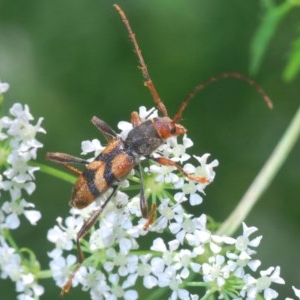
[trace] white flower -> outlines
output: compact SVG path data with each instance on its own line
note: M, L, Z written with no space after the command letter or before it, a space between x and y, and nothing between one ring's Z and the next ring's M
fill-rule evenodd
M145 172L149 172L148 171L154 174L157 174L155 181L159 183L174 184L178 182L179 180L179 176L175 173L172 172L176 172L174 167L167 166L163 166L156 164L152 164L149 168L147 167L145 168Z
M179 143L177 137L172 137L168 139L167 140L157 151L158 152L159 152L161 157L162 156L167 157L176 162L178 162L182 163L190 158L190 155L186 153L186 149L187 149L193 146L193 142L190 138L189 139L185 133L181 141L184 143Z
M189 174L192 174L198 176L203 177L204 182L200 183L195 181L189 180L186 183L176 186L182 190L174 195L175 197L183 199L189 199L190 205L195 206L201 204L203 200L202 195L201 197L200 193L205 195L204 190L207 185L213 181L215 174L214 167L218 166L218 161L214 159L211 163L207 163L208 158L210 155L205 153L202 157L194 156L200 164L200 166L196 167L189 163L184 165L184 171Z
M158 213L159 212L160 216L156 222L151 226L150 230L153 231L157 232L161 232L174 220L179 223L183 220L182 219L184 212L184 210L180 204L172 205L169 200L170 199L163 199L157 209Z
M193 156L200 164L200 166L195 167L191 164L187 164L184 166L184 170L188 173L194 174L198 176L202 176L206 178L206 183L199 183L197 187L200 192L210 183L214 180L215 174L214 168L218 166L219 164L218 160L213 160L212 162L208 163L207 164L208 157L209 159L210 154L206 153L201 156L201 157L197 156Z
M2 201L0 205L0 277L9 279L14 282L18 293L17 299L24 300L37 300L44 292L44 288L37 283L39 270L39 264L35 257L34 253L28 248L17 248L17 243L12 235L12 230L16 229L20 227L22 214L29 221L31 225L36 225L37 221L41 218L41 214L35 207L33 203L28 202L25 198L33 193L36 187L34 173L40 168L30 166L31 161L37 158L37 150L43 146L36 138L37 133L45 133L45 131L41 126L43 119L39 118L35 125L31 123L34 119L29 110L29 106L16 103L9 109L9 116L0 117L0 195ZM0 99L2 93L7 91L9 85L0 81Z
M79 283L83 286L83 290L88 290L92 289L93 291L94 296L101 291L102 298L104 295L105 297L106 292L110 290L109 286L107 284L105 275L101 272L91 267L86 268L85 266L82 266L76 275L76 277Z
M124 286L124 282L123 284L119 283L120 277L116 274L111 274L108 279L111 285L111 296L114 296L112 297L109 296L105 299L111 299L122 298L126 300L133 300L138 299L138 293L134 290L126 290L127 287Z
M104 268L107 272L111 272L116 266L118 269L118 274L123 277L127 275L136 271L138 262L138 257L135 255L126 255L119 253L117 253L115 249L111 248L110 248L106 251L108 260L104 263Z
M75 238L80 227L83 224L81 219L79 218L75 218L72 216L70 216L66 218L65 222L66 226L63 225L63 219L59 217L58 219L57 217L58 226L56 225L48 231L47 235L47 239L51 242L55 244L57 249L70 250L73 248L73 239Z
M242 278L245 274L245 268L248 267L253 271L257 270L261 263L259 260L252 259L252 256L257 252L251 248L254 247L258 247L262 238L262 236L257 237L250 241L250 235L257 231L257 227L249 227L243 222L243 234L237 237L234 243L235 247L234 252L227 252L226 256L231 260L227 263L231 265L231 268L236 276Z
M65 284L67 278L70 274L70 267L75 264L76 260L76 256L68 254L66 258L64 258L63 253L61 249L55 249L48 253L48 255L51 259L49 265L51 270L52 276L58 286L61 287ZM75 276L75 280L73 282L73 286L77 285L77 281L76 280L77 276Z
M195 218L192 218L192 215L189 215L185 214L183 218L175 223L176 222L172 222L169 227L171 232L176 235L177 240L182 244L187 234L192 233L194 233L197 227L197 223Z
M45 292L44 291L43 287L39 285L35 282L35 278L33 274L28 271L28 268L23 265L21 256L16 252L14 248L10 247L2 237L0 239L0 277L4 279L9 278L16 283L16 290L19 294L17 299L21 299L28 296L33 297L30 299L36 299Z
M9 84L4 82L1 82L1 79L0 81L0 95L8 91L9 87Z
M296 289L293 285L292 287L293 291L294 291L295 295L299 300L300 298L300 289ZM286 299L288 299L287 297Z
M216 282L216 283L218 287L222 287L225 283L230 274L230 270L227 264L226 265L225 257L221 255L215 255L217 256L213 256L208 259L208 263L204 263L202 266L203 278L205 282Z
M157 278L152 274L152 267L150 263L149 262L152 257L152 255L151 254L147 254L145 255L140 255L139 258L140 263L139 261L137 268L137 275L143 277L143 285L148 289L150 289L154 287L155 286L157 286L158 282Z
M36 151L43 146L40 142L36 140L36 134L40 132L45 134L45 130L41 126L43 118L39 118L36 125L31 124L34 118L31 114L27 105L23 106L17 102L11 107L10 112L11 116L2 117L0 120L1 137L3 141L1 148L4 142L8 150L7 157L4 158L6 165L6 169L1 176L0 185L0 190L8 191L10 195L10 201L5 201L1 208L6 216L5 222L0 225L12 229L18 228L20 224L19 215L24 214L31 224L35 225L41 216L40 212L29 208L34 208L33 204L28 202L21 197L24 190L29 196L35 190L34 173L40 168L29 166L28 162L33 159L36 159Z
M243 235L240 236L236 238L235 248L241 253L241 257L243 255L247 256L248 255L252 255L256 253L257 252L249 247L258 247L262 238L262 236L256 237L255 239L251 240L249 238L251 234L257 231L257 228L255 227L248 227L244 222L243 224Z
M24 297L25 295L31 297L33 298L31 299L35 299L44 293L44 288L41 286L35 283L35 279L33 274L29 273L25 274L24 273L21 277L21 280L17 282L16 288L17 292L21 292L25 293L21 296Z
M275 267L271 267L264 271L260 271L261 277L256 279L248 274L244 276L245 285L241 291L240 295L244 297L247 296L249 300L255 300L259 293L263 292L264 299L269 300L277 298L278 294L275 290L271 289L270 287L273 282L279 284L284 284L284 280L280 276L280 267L273 268Z
M262 263L258 260L252 260L250 256L246 255L238 255L235 253L227 252L226 256L229 258L228 264L235 275L236 276L240 278L244 277L245 273L245 268L249 267L251 270L255 272L261 264Z
M85 155L89 153L94 152L94 157L98 156L103 150L105 148L98 139L93 139L92 141L88 141L88 140L82 142L81 145L82 152L80 153L83 155Z
M197 183L192 181L188 181L183 185L182 190L182 195L181 194L181 193L177 193L176 197L177 196L188 195L189 195L189 201L192 206L200 205L201 204L203 200L202 196L200 196L197 190Z
M35 204L29 203L24 199L19 200L21 201L16 201L10 202L6 201L2 206L2 211L6 214L7 214L5 222L5 227L12 229L14 229L18 228L20 224L19 215L24 214L24 215L32 225L36 225L36 222L41 218L41 214L39 211L35 210L24 210L27 208L33 208Z
M5 278L9 277L11 280L15 281L20 280L23 269L20 264L21 260L19 255L16 253L15 249L9 246L4 239L4 238L0 237L0 270L1 278Z
M174 268L178 271L180 270L179 276L183 279L187 279L190 274L190 268L193 272L197 273L200 271L201 265L198 263L193 262L193 260L196 256L196 254L190 250L186 249L182 249L174 255Z
M141 106L140 108L139 106L139 117L140 117L142 122L148 120L146 119L150 119L158 117L158 112L156 108L153 108L153 107L148 110L147 109L145 106Z

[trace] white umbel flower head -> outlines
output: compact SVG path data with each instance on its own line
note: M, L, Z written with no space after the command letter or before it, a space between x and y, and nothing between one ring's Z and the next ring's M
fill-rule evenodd
M17 243L12 235L13 230L19 228L21 224L22 216L29 221L30 225L36 225L38 221L41 217L41 213L35 209L35 205L27 200L27 197L33 193L36 187L34 173L40 168L30 165L32 160L36 159L37 155L37 150L44 146L36 138L37 133L46 133L41 124L43 119L41 118L34 124L34 118L31 114L28 105L23 105L19 103L15 103L10 109L8 115L0 117L0 277L3 279L8 278L15 283L16 290L18 299L38 299L44 292L44 288L38 284L38 280L37 276L40 267L33 252L28 248L17 247ZM3 94L8 90L9 85L0 81L0 106L3 98Z
M35 189L34 174L39 168L30 166L29 164L30 160L36 159L37 154L37 150L43 146L36 138L37 133L45 133L45 130L41 127L42 119L40 117L35 125L32 124L33 118L27 105L24 106L19 103L15 103L9 111L11 116L5 116L0 119L0 140L2 140L0 151L4 154L1 158L0 165L5 168L1 176L0 185L0 191L8 192L10 196L10 200L4 201L1 209L6 216L6 220L2 224L2 226L12 229L18 228L20 224L19 217L22 213L28 219L30 223L34 225L39 220L41 216L40 212L34 210L34 204L27 202L22 196L24 192L28 195L32 194Z

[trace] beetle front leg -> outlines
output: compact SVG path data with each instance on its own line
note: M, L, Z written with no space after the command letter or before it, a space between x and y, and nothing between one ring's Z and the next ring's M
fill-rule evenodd
M150 159L155 161L160 164L166 166L170 166L174 167L179 171L186 177L191 180L201 183L206 184L204 183L209 183L208 179L204 176L199 176L191 174L186 173L181 166L180 166L173 161L169 159L164 157L160 157L156 158L150 157Z

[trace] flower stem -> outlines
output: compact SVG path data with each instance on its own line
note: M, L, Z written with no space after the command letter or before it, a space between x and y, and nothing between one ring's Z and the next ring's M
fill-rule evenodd
M65 172L49 166L47 166L43 164L35 162L31 162L31 165L37 166L41 169L39 170L44 173L55 177L63 180L69 183L74 184L76 177Z
M47 279L52 277L52 273L51 270L46 269L48 270L43 270L38 272L37 274L37 278L40 279Z
M217 234L232 235L245 219L259 198L268 187L282 165L286 159L297 140L300 134L300 106L287 129L261 170L252 183L244 195L235 209L218 229Z
M19 248L12 235L11 236L11 231L8 229L4 229L2 232L3 235L6 240L8 241L9 245L17 251L19 251Z

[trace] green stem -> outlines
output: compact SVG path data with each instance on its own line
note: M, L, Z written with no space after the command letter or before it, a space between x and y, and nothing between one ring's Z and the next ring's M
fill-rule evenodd
M9 245L17 251L19 251L19 248L16 242L11 234L11 231L8 229L4 229L3 232L2 232L5 238L8 242Z
M155 289L152 292L147 295L146 300L154 300L166 298L164 296L164 294L168 292L167 288L161 288L163 287Z
M44 173L55 177L63 180L69 183L74 184L76 179L76 177L65 172L52 167L47 166L43 164L35 162L31 162L31 164L40 168L40 171Z
M297 140L300 134L300 106L286 131L261 170L248 189L235 209L229 216L221 226L217 232L217 234L232 235L245 219L259 198L268 187L282 165L286 159Z
M52 277L52 271L50 270L41 270L43 271L39 271L37 274L37 278L40 279L48 279Z
M288 0L288 2L292 5L296 6L300 6L300 0Z

